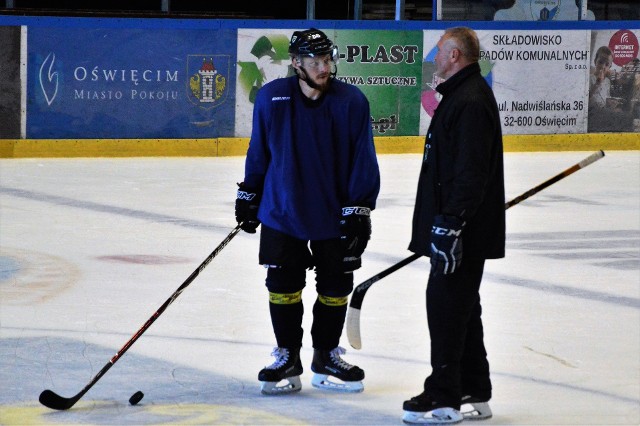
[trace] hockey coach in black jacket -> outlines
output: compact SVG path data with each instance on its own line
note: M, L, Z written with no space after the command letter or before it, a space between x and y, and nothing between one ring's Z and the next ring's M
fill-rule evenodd
M484 344L479 291L486 259L503 258L505 253L505 205L502 134L498 107L492 90L481 74L478 62L480 51L477 34L468 27L448 28L439 41L435 60L437 76L444 80L435 88L442 96L427 133L422 166L419 178L409 251L430 257L431 267L426 291L428 323L431 343L431 374L425 379L424 392L403 403L404 421L408 423L457 423L468 417L479 419L492 417L488 403L492 389L487 355ZM473 403L474 410L464 413L460 408L467 403Z

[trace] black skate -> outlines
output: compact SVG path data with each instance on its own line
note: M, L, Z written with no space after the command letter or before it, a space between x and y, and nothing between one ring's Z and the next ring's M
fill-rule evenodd
M479 398L467 395L462 397L461 402L461 412L465 420L483 420L488 419L492 417L492 412L488 403L488 399Z
M312 385L317 388L345 392L362 392L364 388L362 382L364 378L364 371L358 367L347 363L340 356L346 353L345 349L340 346L332 350L314 350L314 355L311 370L315 373L312 381ZM329 380L329 376L341 380L338 382Z
M258 375L258 380L262 382L261 391L263 394L274 395L291 393L301 391L301 385L300 376L303 370L299 355L299 349L292 349L275 347L271 355L277 359L273 364L261 370ZM287 382L279 386L278 385L281 381Z
M462 422L464 418L460 411L449 406L444 405L433 400L430 396L423 392L423 393L403 403L403 422L410 424L432 424L436 425L449 424L454 424Z

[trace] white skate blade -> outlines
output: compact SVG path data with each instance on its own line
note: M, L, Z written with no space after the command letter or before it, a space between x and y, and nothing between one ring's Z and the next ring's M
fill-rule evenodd
M266 395L280 395L287 394L300 391L302 386L301 385L301 381L299 376L292 376L284 379L279 382L261 382L261 392ZM277 385L282 384L279 386Z
M341 392L355 393L362 392L364 389L363 383L360 381L343 382L336 379L336 381L330 380L329 377L333 378L335 377L324 374L319 374L315 373L312 379L312 386L320 389Z
M444 407L425 412L404 411L403 422L410 424L427 424L436 425L461 423L464 418L460 411L448 407Z
M463 416L465 420L483 420L488 419L492 417L492 412L487 402L477 402L475 403L466 403L461 406L461 411Z

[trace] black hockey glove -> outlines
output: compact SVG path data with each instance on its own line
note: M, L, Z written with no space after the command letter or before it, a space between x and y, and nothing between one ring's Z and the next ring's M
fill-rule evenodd
M235 205L235 211L236 221L241 224L241 229L248 233L254 234L260 223L257 216L261 195L257 190L247 188L243 183L238 183L237 197Z
M343 207L340 222L341 239L344 251L343 254L343 260L344 272L351 272L357 269L361 266L361 257L367 245L371 235L371 231L370 208L354 206L355 207Z
M439 215L435 217L431 232L431 246L430 263L435 274L441 273L446 274L453 273L460 265L462 261L463 251L463 247L461 235L465 224L460 218L453 216Z

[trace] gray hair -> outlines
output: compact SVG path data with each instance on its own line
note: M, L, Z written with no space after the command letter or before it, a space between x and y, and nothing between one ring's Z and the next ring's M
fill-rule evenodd
M445 36L455 42L457 50L458 48L464 57L473 62L478 62L480 55L480 46L478 37L476 33L473 29L466 27L452 27L445 30Z

